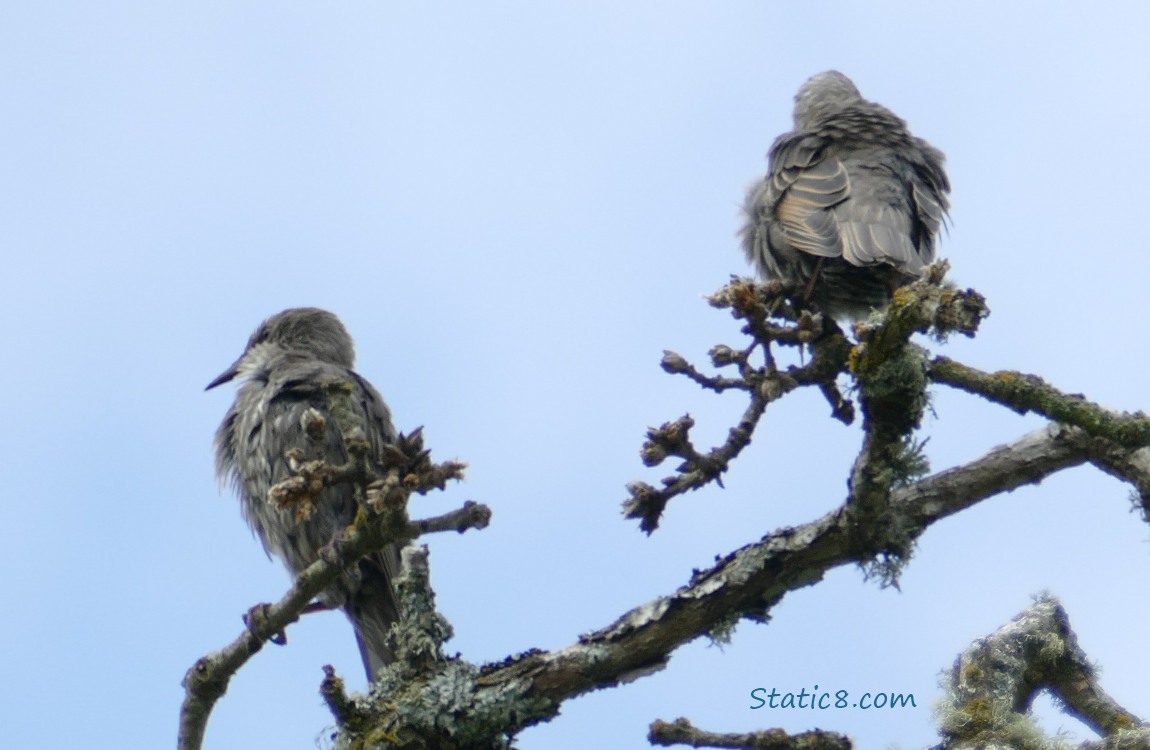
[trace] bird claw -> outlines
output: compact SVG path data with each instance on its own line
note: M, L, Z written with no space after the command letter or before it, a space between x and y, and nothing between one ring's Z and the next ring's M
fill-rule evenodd
M267 603L260 603L249 609L243 616L243 622L251 634L259 640L264 640L264 635L268 629L268 610L271 605ZM287 642L286 632L281 628L280 630L267 635L266 640L276 645L285 646Z

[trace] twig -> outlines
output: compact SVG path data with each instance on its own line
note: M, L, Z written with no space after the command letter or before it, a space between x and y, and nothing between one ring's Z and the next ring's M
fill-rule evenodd
M674 497L720 480L732 460L747 446L769 403L802 386L817 386L831 404L833 417L849 424L854 418L853 404L842 396L834 381L846 370L850 345L835 324L806 314L794 317L794 325L778 326L768 323L768 317L776 312L784 290L771 285L760 286L749 280L736 277L708 299L714 307L729 308L735 318L746 321L743 331L752 336L752 343L742 351L725 345L714 346L709 353L714 367L736 367L738 378L705 375L678 353L665 351L661 366L668 373L684 375L704 388L720 393L730 390L743 390L750 400L738 423L730 431L724 444L705 452L698 450L689 439L689 430L694 424L689 415L649 430L640 455L646 466L657 466L670 455L684 459L676 474L661 479L662 489L640 480L627 484L629 497L624 503L624 516L640 520L640 529L652 534L668 502ZM813 360L806 365L779 372L770 353L770 344L810 345ZM751 367L749 357L756 348L762 348L766 359L763 368ZM786 317L795 315L784 307Z

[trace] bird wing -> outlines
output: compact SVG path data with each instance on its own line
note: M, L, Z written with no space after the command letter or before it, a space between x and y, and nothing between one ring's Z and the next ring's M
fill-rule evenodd
M937 237L946 217L947 203L945 197L920 180L914 180L912 184L912 195L916 210L916 215L931 238Z
M350 370L331 364L311 360L284 369L274 388L265 414L270 427L264 433L278 442L265 455L274 456L270 482L275 483L291 475L284 454L292 448L303 450L306 460L322 459L337 465L346 461L347 455L338 421L362 427L371 447L370 456L377 457L383 445L397 440L389 410L379 393L362 377ZM341 604L353 624L365 667L370 678L393 657L386 640L390 626L398 617L398 605L393 584L400 570L399 550L394 544L361 560L350 575L340 581ZM316 514L298 524L296 531L311 553L307 558L314 560L320 548L354 520L358 507L353 488L347 484L324 489ZM324 416L325 424L322 440L314 442L305 433L303 418L309 407ZM332 385L351 388L351 398L333 404L328 389Z
M844 259L856 266L870 266L885 263L911 275L920 275L924 260L915 244L912 223L913 218L907 195L908 189L887 153L870 153L846 159L846 168L853 178L854 192L851 199L835 206L833 210L842 241Z
M401 572L400 546L393 544L360 561L361 585L349 601L345 610L353 623L361 656L369 681L374 681L379 669L393 660L393 654L387 643L387 637L392 623L398 620L398 602L394 584ZM379 456L384 444L395 443L397 436L388 407L374 387L357 373L348 371L355 384L355 390L373 456Z
M944 166L945 156L923 139L915 138L910 153L912 195L920 238L919 246L924 254L924 262L928 263L934 260L935 242L939 232L946 222L949 205L947 194L950 190L950 184Z
M942 153L917 138L909 149L882 148L858 152L837 150L832 139L816 132L802 131L781 136L771 148L768 176L756 196L777 231L766 236L769 242L781 243L815 257L841 257L856 267L889 264L908 274L919 275L923 266L934 259L935 237L944 222L949 205L945 194L950 188L942 164Z
M851 197L851 182L844 163L826 152L824 139L812 134L800 133L780 138L771 149L764 201L766 210L780 226L786 242L794 248L814 256L839 258L845 252L834 209Z

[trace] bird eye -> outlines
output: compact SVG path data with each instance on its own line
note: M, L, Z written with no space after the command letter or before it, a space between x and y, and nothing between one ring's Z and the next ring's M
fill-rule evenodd
M270 333L269 329L265 327L262 327L252 334L247 344L246 349L249 350L258 345L265 342L269 339Z

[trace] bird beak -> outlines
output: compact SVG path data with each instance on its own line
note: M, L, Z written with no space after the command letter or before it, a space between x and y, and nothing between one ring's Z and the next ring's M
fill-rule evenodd
M238 375L239 367L242 357L241 357L207 385L204 391L210 390L233 379Z

